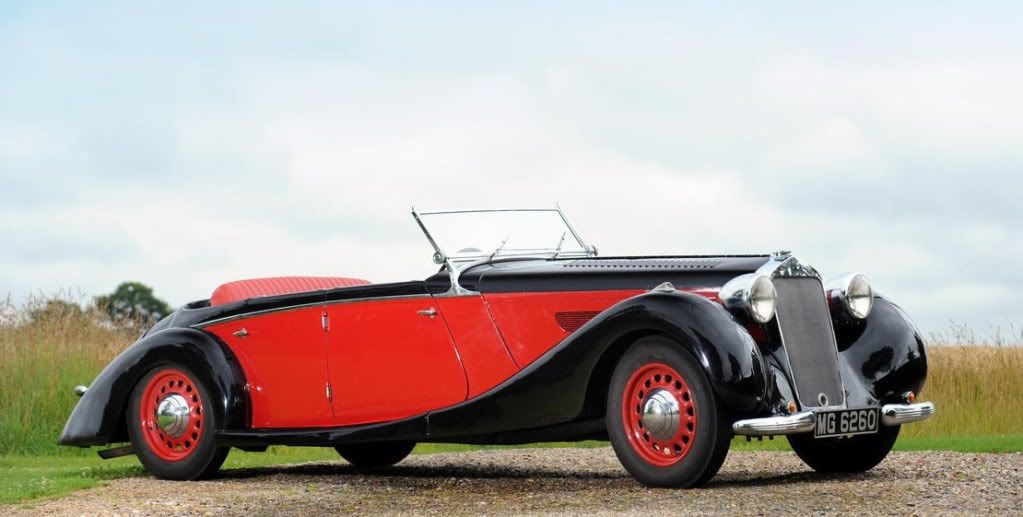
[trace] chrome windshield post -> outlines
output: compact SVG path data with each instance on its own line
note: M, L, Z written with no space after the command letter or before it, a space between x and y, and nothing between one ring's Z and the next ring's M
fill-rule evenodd
M411 212L416 222L435 251L433 258L433 261L438 264L448 264L450 267L450 262L444 253L438 245L423 222L419 214L414 206L411 207Z
M411 212L416 222L424 234L428 241L434 249L433 261L438 264L444 266L447 270L449 276L450 282L449 292L456 295L473 294L472 292L461 287L459 283L459 276L461 271L445 253L439 246L423 222L418 211L412 205Z
M558 203L555 203L555 209L565 224L569 231L582 248L586 250L589 257L597 256L597 251L596 247L590 245L585 242L571 223L566 216Z

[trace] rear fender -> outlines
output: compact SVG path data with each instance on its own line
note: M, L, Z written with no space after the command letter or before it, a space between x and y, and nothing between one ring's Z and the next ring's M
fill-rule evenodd
M87 446L126 441L125 412L133 390L144 375L160 364L176 363L189 368L210 391L210 407L214 412L219 429L241 429L249 427L249 406L244 375L237 360L227 347L214 337L199 330L188 328L170 328L146 335L115 358L93 381L72 412L58 441L61 445Z

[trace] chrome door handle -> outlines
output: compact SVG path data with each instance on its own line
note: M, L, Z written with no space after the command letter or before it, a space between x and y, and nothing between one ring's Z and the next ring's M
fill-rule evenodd
M421 316L425 316L431 318L431 319L435 317L437 313L436 309L432 307L429 308L417 311L417 314Z
M233 332L234 336L243 338L247 336L248 336L249 333L246 328L241 328L240 330Z

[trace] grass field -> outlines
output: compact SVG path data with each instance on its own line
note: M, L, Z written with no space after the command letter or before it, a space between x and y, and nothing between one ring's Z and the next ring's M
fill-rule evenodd
M0 502L11 502L91 486L104 480L141 473L137 460L128 457L102 463L92 450L60 447L54 443L77 399L70 390L73 385L90 383L100 369L137 337L137 330L117 329L94 323L92 316L71 311L45 310L45 299L22 306L0 304L0 417ZM1018 401L1023 399L1023 346L969 346L954 338L955 346L929 346L929 377L920 399L934 401L939 409L935 417L925 422L905 427L896 448L903 450L940 449L973 452L1000 452L1023 451L1023 412ZM269 453L232 452L227 465L231 468L338 458L332 450L276 448ZM762 442L738 440L733 444L736 449L787 450L784 439ZM421 445L416 452L425 453L473 448L460 446Z

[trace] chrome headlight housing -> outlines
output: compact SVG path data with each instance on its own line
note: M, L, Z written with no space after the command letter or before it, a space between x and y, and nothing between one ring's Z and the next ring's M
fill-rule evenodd
M857 273L846 273L828 281L825 288L832 306L839 306L851 317L857 319L865 319L869 316L873 302L873 292L869 281L864 275Z
M773 282L765 275L753 273L739 276L726 283L722 288L719 294L719 298L726 308L744 313L755 322L761 324L769 322L775 314L777 295Z

